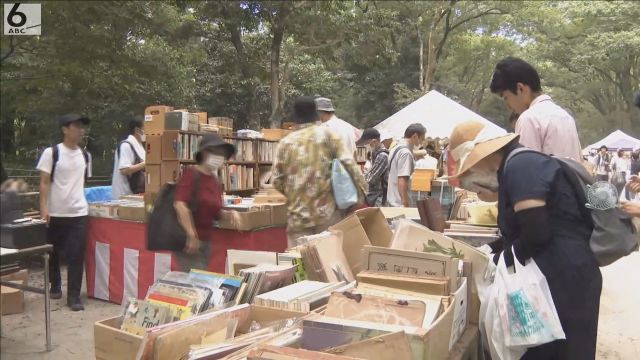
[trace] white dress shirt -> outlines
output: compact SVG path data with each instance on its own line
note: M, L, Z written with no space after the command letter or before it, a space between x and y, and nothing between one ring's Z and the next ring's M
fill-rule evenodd
M333 132L340 137L346 149L347 153L353 157L355 153L356 149L356 140L357 142L356 133L356 128L347 122L333 115L327 122L323 123L323 125L329 128Z

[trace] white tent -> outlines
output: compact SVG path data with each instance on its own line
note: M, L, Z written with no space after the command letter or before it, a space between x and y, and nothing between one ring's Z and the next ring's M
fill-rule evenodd
M423 96L374 127L378 130L390 134L395 138L399 139L403 137L406 129L410 124L417 123L423 124L427 130L427 137L434 138L448 138L456 125L465 121L474 120L482 123L489 127L489 131L495 131L496 135L505 134L505 130L435 90L432 90Z
M620 130L616 130L601 140L593 144L588 146L587 149L596 149L602 146L607 146L611 150L616 150L620 149L631 150L636 148L640 146L640 140L628 135Z

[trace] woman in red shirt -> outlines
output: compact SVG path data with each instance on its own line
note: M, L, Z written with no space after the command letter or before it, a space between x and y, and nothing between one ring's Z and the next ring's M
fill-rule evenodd
M233 223L235 219L235 212L222 210L223 201L221 188L217 176L218 169L231 157L235 154L236 150L234 146L226 142L219 136L214 133L203 137L196 156L197 165L185 169L176 187L175 200L174 204L179 221L187 235L185 250L174 253L181 271L189 272L191 268L207 270L208 266L209 244L213 227L214 220L225 218ZM190 209L190 204L195 198L194 209Z

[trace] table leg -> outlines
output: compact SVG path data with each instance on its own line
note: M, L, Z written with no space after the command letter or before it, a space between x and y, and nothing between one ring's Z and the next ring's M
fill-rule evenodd
M50 308L49 275L49 253L45 252L43 256L44 258L44 287L45 309L45 316L46 338L46 350L51 352L52 348L51 344L50 323Z

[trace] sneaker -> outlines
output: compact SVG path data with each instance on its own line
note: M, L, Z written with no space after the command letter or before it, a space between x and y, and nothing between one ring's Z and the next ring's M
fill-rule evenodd
M67 305L69 306L72 311L83 311L84 309L84 307L79 297L70 297L69 299L68 297Z
M51 287L50 292L50 299L61 299L62 297L62 292L61 288L53 287Z

